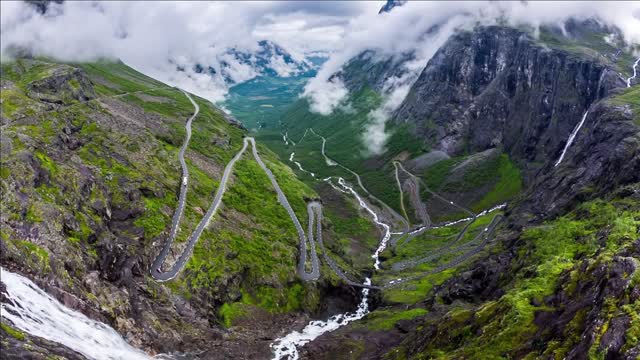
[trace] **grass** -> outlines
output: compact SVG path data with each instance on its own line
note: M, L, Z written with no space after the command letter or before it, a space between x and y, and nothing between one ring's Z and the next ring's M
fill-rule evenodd
M609 100L614 104L619 105L629 105L633 112L633 120L636 125L640 126L640 85L636 85L632 87L627 89L623 93L618 95L614 97Z
M2 62L2 77L15 83L20 89L25 90L30 83L43 79L51 75L52 71L56 69L64 68L66 65L53 63L36 59L18 59L14 61Z
M394 263L413 258L426 256L454 239L450 236L458 234L465 224L460 225L430 230L393 250L387 249L383 255L389 259L384 264L384 268L390 268ZM384 300L390 303L414 304L424 298L434 286L440 284L454 275L455 275L464 264L436 274L432 274L393 288L384 291ZM381 275L377 281L411 277L428 271L460 255L461 252L445 255L439 259L422 264L410 269ZM469 228L465 235L458 244L463 244L470 241L491 222L496 213L492 213L478 218Z
M434 164L426 169L423 173L422 178L427 186L434 191L439 191L442 185L445 181L454 167L463 160L460 158L452 158L448 159L445 159Z
M428 148L413 133L409 126L401 126L388 131L391 135L385 145L385 152L378 156L373 156L374 161L364 161L373 157L368 152L361 134L371 121L369 113L381 105L382 97L370 88L364 88L349 97L349 106L340 108L330 115L326 116L310 112L308 100L302 99L293 104L282 117L282 131L287 131L290 138L297 142L308 128L312 128L327 139L326 153L332 158L360 174L366 187L375 195L391 206L398 209L399 191L387 185L394 180L391 160L399 154L404 152L414 155ZM309 133L304 141L294 148L285 146L282 142L282 137L277 130L259 131L257 137L279 154L281 160L286 161L292 151L296 151L296 160L301 162L303 166L323 177L330 176L342 176L351 181L355 180L351 174L339 168L326 166L320 153L321 140Z
M131 254L155 254L153 244L165 239L176 204L181 174L177 154L184 137L184 121L193 111L193 106L183 93L147 77L119 62L99 62L91 64L70 64L85 70L99 95L114 95L137 91L158 99L150 99L139 94L117 97L122 101L139 107L145 112L158 114L169 134L163 137L152 128L132 131L115 127L113 123L101 121L111 110L95 101L47 112L39 125L10 124L2 131L13 145L11 154L3 158L1 175L3 191L11 179L33 178L35 171L30 164L19 161L20 153L31 152L39 165L50 174L50 184L34 189L27 185L21 190L32 202L26 206L19 202L13 192L3 196L3 211L11 221L28 221L41 228L44 233L61 234L62 242L56 237L44 239L42 246L16 238L18 232L6 232L12 259L30 269L47 268L50 260L59 265L63 258L74 266L74 276L82 277L88 269L94 269L103 249L88 243L106 229L115 236L125 239L122 251ZM232 304L243 303L249 315L258 308L274 313L317 309L319 298L318 286L301 284L295 275L298 247L297 233L266 176L252 158L250 149L237 166L219 212L201 237L185 270L178 278L166 284L173 291L186 297L221 298L215 305L230 304L218 312L224 324L232 324L241 307ZM242 146L243 130L229 124L215 107L205 99L193 96L201 111L192 123L193 134L186 157L190 178L185 212L177 242L184 241L202 217L201 212L207 210L218 186L220 171ZM279 162L276 155L259 144L260 153L278 181L302 223L306 223L306 205L303 198L317 196L314 190L299 181L289 167ZM56 141L65 125L75 128L71 136L81 144L77 149L61 151ZM104 224L108 210L123 210L132 214L116 226L107 228ZM360 228L348 229L349 223L338 223L339 230L354 237L366 230L361 220ZM3 66L3 72L22 82L22 71L16 66ZM323 281L335 283L337 279L323 268ZM332 230L327 229L328 238L339 238ZM48 254L55 246L57 256L49 259ZM63 228L66 222L73 223L73 229ZM341 219L328 217L327 222Z
M43 248L29 241L22 240L18 240L13 243L19 248L19 249L27 258L29 263L35 266L37 266L40 271L48 271L49 267L49 253Z
M25 220L29 222L30 223L39 223L43 221L41 209L40 209L35 205L37 204L31 204L27 210L26 214L25 215Z
M211 291L219 287L222 282L226 282L229 274L244 273L242 303L257 306L270 312L288 312L300 309L304 306L313 306L313 295L304 287L294 282L296 262L297 233L286 212L279 203L270 182L258 164L252 159L243 158L235 164L233 183L230 183L223 199L223 207L250 216L251 225L239 231L237 223L226 225L219 229L206 229L203 238L197 244L192 257L187 265L186 270L189 274L187 281L193 289ZM273 155L262 149L263 156L300 219L306 219L306 206L302 198L315 196L312 190L297 182L289 169L271 160ZM217 214L213 222L221 216Z
M593 281L587 277L597 268L610 263L614 255L631 245L637 237L640 209L635 205L631 207L623 201L610 202L596 200L581 205L570 214L539 226L526 229L520 240L525 244L514 263L522 267L504 295L497 300L486 302L473 312L467 312L462 323L457 323L448 316L441 325L445 332L444 337L455 341L444 341L428 347L423 355L436 357L440 354L448 354L453 357L480 357L489 359L508 358L524 355L523 350L530 346L530 342L540 331L534 322L535 315L540 312L552 312L559 310L545 303L546 298L562 289L569 297L578 288L577 283ZM573 335L582 333L584 314L578 316L569 324L560 340L548 342L543 349L545 356L564 358L569 350L581 339ZM636 311L640 305L638 300L623 309L617 302L604 306L599 316L610 319L626 311ZM590 357L598 357L599 334L590 352ZM639 334L637 327L630 329L628 339L635 339ZM604 327L600 327L599 333L604 333ZM606 242L600 240L604 235ZM605 228L611 231L602 232Z
M410 320L426 314L427 310L420 308L415 308L408 310L403 310L399 311L394 309L382 310L375 310L367 315L359 326L364 326L370 330L377 331L387 331L392 330L396 323L403 320Z
M280 117L297 98L309 78L314 73L306 73L301 75L288 77L260 76L246 82L231 87L223 105L238 119L248 128L252 130L265 129L278 129Z
M498 179L492 190L488 193L477 203L472 206L472 210L476 211L480 211L484 210L513 198L519 194L522 190L523 182L520 170L509 158L506 154L501 154L497 171Z
M83 69L98 85L96 90L99 95L108 95L123 94L128 92L143 91L158 87L166 87L167 85L146 76L127 66L123 63L119 61L113 61L105 60L92 63L73 64Z
M458 157L442 160L425 169L422 175L422 179L431 190L448 194L465 194L469 196L479 189L484 189L480 199L469 205L473 211L479 212L505 202L517 196L522 190L523 182L520 170L510 159L507 154L502 153L497 156L493 156L480 162L466 167L464 172L458 180L451 180L455 168L469 157ZM423 190L423 194L425 198L430 195Z
M227 303L223 304L218 311L219 317L221 318L222 322L226 328L230 328L233 324L233 322L239 318L247 315L247 309L246 304L236 302L231 304Z
M630 77L632 73L632 65L635 60L633 53L633 48L622 50L616 63L613 63L610 58L604 55L611 55L616 54L619 48L625 48L621 44L615 45L605 41L606 32L595 31L591 29L584 30L583 28L577 36L569 37L556 33L543 26L541 27L539 36L536 41L551 48L568 52L570 54L583 57L585 56L613 66L620 72Z
M24 341L25 339L25 334L21 331L12 327L7 324L3 322L0 322L0 328L10 336L20 341Z
M164 198L156 198L144 197L145 209L145 213L140 217L134 221L134 225L141 227L144 229L145 236L149 238L154 238L160 235L170 224L170 217L162 213L162 207L172 203L171 199L166 197Z
M36 156L39 160L42 167L45 168L49 172L51 176L55 176L58 172L58 168L55 162L48 156L42 152L40 151L36 151L35 154Z
M35 114L42 107L41 104L33 100L24 94L21 90L13 89L3 89L0 93L0 105L2 114L8 118L17 118L23 116L30 116Z

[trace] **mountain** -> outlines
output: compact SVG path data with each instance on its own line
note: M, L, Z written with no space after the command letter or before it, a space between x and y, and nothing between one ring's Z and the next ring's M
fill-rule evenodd
M392 121L401 124L411 124L434 148L450 155L479 152L499 146L523 169L527 182L539 179L541 173L548 174L559 171L549 159L558 159L569 135L586 113L590 111L585 135L573 145L567 162L578 168L584 166L590 169L571 180L566 179L567 173L556 176L557 180L565 177L563 185L572 189L559 187L553 197L538 201L537 208L531 210L537 214L555 214L575 197L576 181L584 188L591 186L604 192L617 184L632 181L637 169L637 151L631 146L628 151L616 148L617 144L636 141L637 131L632 122L619 120L621 111L601 100L626 87L617 64L607 61L606 55L614 54L619 50L613 47L606 49L604 54L593 56L543 49L540 42L526 38L519 30L496 27L487 27L453 36L434 56L412 87L407 97L394 114ZM591 166L601 162L602 168ZM595 187L594 180L603 182ZM588 131L597 126L598 132Z
M239 119L248 129L256 131L267 128L278 128L281 116L298 97L302 93L307 82L313 76L314 72L308 72L302 75L284 77L268 75L260 76L236 85L232 86L221 105L235 117Z
M252 53L226 52L233 62L265 73L235 87L228 103L244 127L208 101L143 75L121 62L65 63L45 58L24 57L2 63L0 82L0 187L1 343L4 356L11 358L135 358L384 359L638 359L640 352L640 87L637 75L639 44L626 44L620 30L591 19L532 29L501 24L472 26L454 32L416 72L407 72L419 51L382 56L372 49L347 60L335 75L350 93L331 115L312 113L309 98L296 98L311 70L282 78L267 60L276 57L295 68L276 47L263 43L262 62ZM223 69L200 65L197 70L223 77ZM401 87L403 96L390 107L389 100Z
M270 42L264 42L266 49L274 49L270 51L262 51L257 54L256 66L261 69L260 74L254 78L232 86L221 105L243 123L248 129L255 130L269 128L279 128L282 114L298 99L308 81L316 75L318 69L328 58L315 54L307 55L303 61L296 61L285 50ZM280 63L286 64L286 69L280 69L280 73L271 68L273 61L269 62L274 56L280 56ZM268 53L273 53L281 55L265 55Z
M296 57L274 42L266 40L257 41L255 50L251 51L244 49L230 48L215 57L210 64L196 63L191 70L198 74L206 74L214 78L219 79L221 83L230 86L247 81L259 76L278 77L305 76L313 76L316 66L313 61ZM171 60L178 71L185 71L186 66L177 60Z
M421 197L433 222L461 218L460 209L443 206L426 188L476 213L507 201L505 226L499 227L490 243L468 264L419 278L400 289L384 290L379 307L359 323L351 324L305 346L303 356L329 359L352 350L355 358L607 358L636 359L640 354L636 321L640 303L639 263L640 161L639 85L633 75L638 45L624 43L617 29L604 26L595 20L571 21L564 28L543 27L537 37L527 30L501 26L480 26L454 34L431 58L383 128L390 136L381 155L366 153L363 137L373 120L371 114L384 100L383 82L403 69L398 60L375 57L365 52L348 61L336 75L350 91L346 104L327 116L312 113L305 98L298 102L284 116L282 131L296 142L295 157L309 170L326 177L342 170L325 165L319 153L322 146L327 156L359 173L366 188L415 224L421 223L420 206L414 201L413 178L398 174L393 161L399 161L423 183ZM392 278L402 279L438 269L437 253L447 248L442 238L456 233L438 231L401 241L384 251L383 272L373 277L374 282ZM264 142L284 157L291 149L269 132L263 133ZM309 127L327 140L322 144L317 139L299 140ZM490 218L483 216L480 224L488 224ZM411 269L404 264L423 264Z
M392 12L391 11L396 7L403 6L409 0L387 0L387 1L379 11L379 14Z
M183 92L137 72L121 62L62 63L47 59L22 58L2 64L1 82L2 158L1 166L2 206L0 248L1 270L22 273L65 306L111 326L135 346L150 353L193 353L205 358L230 358L240 354L257 357L269 353L270 340L295 323L304 322L310 314L351 310L359 300L358 291L344 286L324 264L319 282L303 282L295 272L299 246L295 228L266 175L248 154L237 162L220 209L203 232L181 274L171 282L156 282L150 275L150 267L167 238L183 180L178 155L186 134L185 120L194 113L194 106ZM242 146L246 130L228 121L223 113L205 99L190 95L199 107L185 156L189 175L184 218L168 259L172 263L185 247L187 238L209 207L222 178L222 170ZM262 158L277 179L297 216L303 220L306 213L305 199L324 197L324 240L330 256L337 258L344 270L357 276L370 267L369 253L376 247L377 235L374 226L360 217L356 207L337 196L322 196L331 190L328 185L312 188L297 180L290 168L262 145L257 145ZM2 353L10 357L39 358L40 354L84 358L73 350L22 331L2 317ZM4 313L8 287L1 285Z

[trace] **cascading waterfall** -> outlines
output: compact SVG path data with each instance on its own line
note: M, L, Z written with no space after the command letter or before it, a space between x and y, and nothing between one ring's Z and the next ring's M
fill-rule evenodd
M359 320L369 313L368 301L369 289L363 287L362 292L362 298L355 312L335 315L324 321L316 320L312 321L300 332L294 331L281 338L278 339L271 344L274 354L274 359L278 360L282 359L295 360L299 359L299 354L297 348L315 339L324 333L331 332L353 321ZM379 257L380 253L385 249L391 236L390 226L380 221L378 215L373 211L353 188L347 184L344 178L338 177L338 183L344 190L342 191L350 193L358 200L359 205L371 215L375 223L385 231L382 239L373 255L375 269L379 269L380 264ZM371 285L371 278L366 278L363 285ZM335 187L328 177L325 181Z
M588 111L586 111L578 125L576 126L570 135L570 136L561 154L561 155L553 167L557 167L562 161L567 151L571 145L579 131L583 125L587 117L588 113Z
M637 68L640 63L640 58L638 58L633 65L633 75L626 80L627 84L627 87L631 87L631 81L637 77Z
M379 256L386 248L388 242L391 236L391 229L389 225L381 222L378 216L366 203L353 188L347 185L344 179L340 177L337 182L344 188L350 192L358 201L360 206L368 212L372 216L374 223L384 229L384 234L382 239L378 247L372 257L374 260L374 268L379 271L380 267L380 263Z
M79 312L69 309L41 289L29 279L0 267L1 280L6 286L6 294L8 302L0 304L1 316L10 322L14 327L32 335L46 339L63 345L91 359L102 360L111 360L120 359L135 360L152 359L144 353L128 344L114 329L105 324L91 319Z
M274 359L284 359L295 360L299 359L299 355L297 347L302 346L312 341L324 333L331 332L349 323L360 319L369 313L368 302L368 296L370 289L363 288L362 293L362 298L355 312L351 313L340 314L334 315L325 321L316 320L312 321L300 332L294 331L279 339L270 345L274 352ZM365 278L364 285L371 285L370 278Z
M571 145L574 140L580 129L583 125L586 119L588 114L588 109L584 114L581 121L579 123L574 129L571 134L561 154L561 155L557 161L554 166L555 167L559 166L563 159L567 151ZM637 76L637 68L640 63L640 58L638 58L633 65L632 70L633 68L633 75L626 79L627 87L631 87L631 83ZM602 75L600 80L602 80ZM598 85L599 90L600 85Z

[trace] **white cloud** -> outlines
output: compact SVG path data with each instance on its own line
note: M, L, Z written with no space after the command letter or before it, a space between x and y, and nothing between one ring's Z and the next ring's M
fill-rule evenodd
M319 113L323 115L328 115L332 113L334 109L336 109L346 97L348 93L348 91L340 79L335 78L324 83L311 83L306 86L304 94L309 97L311 111ZM315 89L316 84L321 86Z
M351 18L378 4L362 2L331 2L311 3L302 1L282 2L198 2L90 1L68 1L60 5L52 4L46 16L42 16L24 2L2 1L0 5L0 53L5 58L14 47L29 48L34 54L74 61L88 61L100 58L118 58L141 71L204 96L214 101L221 100L227 90L227 79L237 83L256 76L255 69L232 59L227 52L230 47L245 53L258 50L258 41L264 39L274 40L300 60L305 52L314 50L331 51L344 35L344 28ZM194 64L211 65L218 72L214 76L199 74L193 71ZM291 74L283 60L276 57L274 61L280 74ZM177 64L184 68L183 72L176 71Z
M255 70L226 58L225 52L230 48L249 52L257 50L257 40L268 39L280 44L299 60L306 53L328 53L332 56L307 88L306 95L310 97L316 111L325 112L338 106L347 94L342 84L327 81L348 59L367 49L373 49L381 57L414 50L416 56L415 69L409 69L412 74L418 71L430 56L429 40L423 35L433 24L442 24L455 15L466 18L468 23L493 21L503 15L514 24L560 23L570 16L597 16L605 22L621 27L627 41L640 41L640 25L637 15L640 11L639 2L529 2L525 5L520 2L411 2L388 13L376 15L383 2L327 1L188 2L98 1L68 1L60 5L52 4L47 16L42 16L25 3L14 1L0 1L0 54L4 57L16 46L30 48L34 53L69 60L90 60L101 57L119 58L143 72L178 85L214 100L220 100L227 90L225 76L234 81L242 81L255 76ZM193 72L194 64L211 65L218 71L214 77ZM279 73L288 74L288 69L275 58ZM185 68L184 72L176 72L176 61ZM228 64L224 71L219 71L224 63Z
M477 24L489 25L505 20L514 26L527 25L536 28L543 24L562 25L567 19L596 17L605 23L619 27L627 43L640 43L640 21L637 15L640 11L640 2L536 2L455 1L409 2L401 7L394 8L392 12L374 16L364 13L351 21L341 47L334 52L315 77L308 84L303 95L309 98L313 110L324 114L334 109L348 97L348 92L336 91L336 84L332 77L352 58L366 50L373 50L380 59L410 53L414 54L413 60L402 65L406 71L399 77L392 77L386 80L382 91L386 97L380 109L373 110L370 114L370 128L362 135L370 153L380 153L388 135L384 131L384 124L388 116L400 103L430 58L457 28L469 28ZM434 26L440 27L437 33L427 34Z

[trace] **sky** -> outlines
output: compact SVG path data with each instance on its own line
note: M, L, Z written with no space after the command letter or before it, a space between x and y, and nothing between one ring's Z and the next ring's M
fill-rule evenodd
M45 15L37 13L35 8L20 1L1 1L0 6L0 50L4 58L10 56L12 47L29 48L34 54L50 56L64 60L87 61L103 58L117 58L145 73L202 95L213 101L220 101L227 92L228 80L194 73L191 70L195 64L217 65L223 61L230 64L230 77L233 82L242 82L256 75L252 69L233 62L226 53L230 47L251 52L256 49L257 41L265 39L274 41L298 58L309 52L328 53L338 48L353 19L377 13L383 2L329 1L313 2L303 1L213 2L161 1L155 2L141 1L68 1L61 4L51 4ZM177 63L187 70L181 73L175 71Z
M509 1L410 1L388 13L377 14L385 1L236 1L232 2L176 1L68 1L61 4L51 4L45 15L36 12L35 8L19 1L0 1L0 55L4 60L17 48L28 49L34 54L75 61L89 61L101 58L119 59L150 76L218 102L224 100L230 85L248 80L258 75L256 68L237 61L228 53L231 48L250 53L257 50L257 41L266 39L277 43L299 60L307 54L326 54L328 59L315 77L307 84L303 96L309 99L312 111L327 115L340 108L348 97L348 91L340 81L332 77L348 60L365 50L373 50L376 56L382 58L409 53L413 54L412 60L401 64L406 71L400 76L387 79L384 90L386 96L380 108L371 111L371 125L365 133L364 142L370 145L371 153L381 152L387 136L384 124L388 117L403 100L411 85L436 51L454 32L478 24L494 24L500 19L517 26L525 25L535 28L543 24L561 25L569 18L598 17L603 23L619 27L628 43L640 43L640 2L573 1ZM195 73L195 63L219 69L225 63L225 78L219 70L215 75ZM289 70L281 66L283 75ZM178 71L178 65L185 71Z
M87 61L103 58L119 59L145 73L202 95L213 101L221 101L228 90L229 79L193 73L194 64L215 65L227 62L231 83L239 83L258 75L253 68L233 62L227 52L229 48L255 52L258 40L271 39L298 58L310 53L330 54L330 59L314 83L310 84L306 93L313 101L313 110L323 113L330 113L346 95L341 86L325 82L347 60L365 49L376 49L379 55L417 50L419 61L412 65L418 70L435 51L432 39L425 36L425 31L435 24L460 24L447 26L447 32L476 21L489 22L504 14L515 23L539 24L545 22L560 22L570 16L598 16L623 28L629 40L640 41L640 24L633 14L640 15L639 2L474 2L460 1L410 2L385 14L377 15L384 1L244 1L229 2L179 1L67 1L62 4L51 4L45 15L37 13L35 8L20 1L0 1L0 53L5 59L15 47L27 48L37 55L46 55L64 60ZM184 68L183 72L176 71L176 63ZM447 40L440 37L435 45Z

